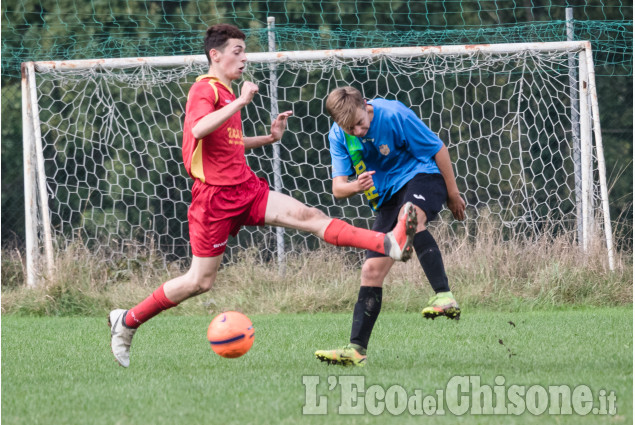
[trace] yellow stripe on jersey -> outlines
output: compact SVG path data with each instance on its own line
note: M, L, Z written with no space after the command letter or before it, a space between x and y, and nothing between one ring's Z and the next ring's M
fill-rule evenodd
M202 139L197 140L197 145L193 153L191 161L190 170L191 174L194 178L198 178L202 183L205 183L205 177L203 168L202 151L202 147L203 143Z
M224 86L231 94L234 94L232 88L228 86L221 81L216 77L210 74L207 74L199 76L196 78L196 82L206 78L210 78L210 86L211 84L213 88L214 86L215 93L217 93L217 90L214 84L215 83L217 82Z

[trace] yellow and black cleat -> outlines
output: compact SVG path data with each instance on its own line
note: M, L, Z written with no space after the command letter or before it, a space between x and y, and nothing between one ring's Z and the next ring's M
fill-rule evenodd
M361 367L365 366L367 357L365 354L361 354L354 348L350 346L346 346L342 348L330 350L319 350L315 352L316 358L329 364L347 366L354 366Z

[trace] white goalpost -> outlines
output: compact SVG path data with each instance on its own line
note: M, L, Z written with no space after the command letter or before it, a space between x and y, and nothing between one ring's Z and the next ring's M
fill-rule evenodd
M448 210L440 215L457 237L470 233L477 222L485 220L501 227L509 238L550 238L570 232L585 251L594 238L603 237L611 270L615 266L605 167L591 47L588 41L563 42L250 53L245 77L259 84L260 93L242 112L246 137L267 132L274 111L292 109L294 113L281 143L247 152L247 161L256 174L267 178L272 187L336 217L344 217L358 225L367 226L372 214L361 196L337 203L330 193L330 161L327 136L331 123L323 107L327 94L338 86L353 85L368 98L380 97L400 100L409 107L447 144L453 161L458 185L468 204L466 223L454 222ZM205 55L189 56L37 62L23 63L22 72L27 278L28 285L36 285L41 275L54 272L54 252L77 242L121 268L143 267L149 258L160 258L160 265L190 257L187 219L191 182L182 165L181 136L186 94L195 77L208 71ZM229 261L244 247L255 247L262 260L277 259L282 264L285 253L320 247L319 239L301 232L266 228L243 228L227 247Z

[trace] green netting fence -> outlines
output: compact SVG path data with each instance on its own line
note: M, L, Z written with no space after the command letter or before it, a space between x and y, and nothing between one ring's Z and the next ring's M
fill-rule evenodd
M282 0L260 1L222 1L196 0L168 1L108 0L84 2L73 0L2 2L2 75L18 76L21 61L40 60L199 54L201 50L201 35L209 25L221 22L233 23L248 32L251 51L267 50L266 18L275 17L279 50L295 50L423 45L561 41L566 39L566 7L573 8L575 39L591 39L596 55L596 65L609 75L630 75L632 71L632 55L633 35L631 2L613 1L590 1L585 4L529 0L470 1L462 0L382 0L298 1Z

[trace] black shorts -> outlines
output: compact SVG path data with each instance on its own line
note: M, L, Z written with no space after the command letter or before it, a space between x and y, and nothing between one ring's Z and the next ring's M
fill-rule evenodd
M388 200L384 201L377 211L377 215L374 223L372 229L376 231L386 233L392 230L397 222L399 211L404 204L409 201L424 211L427 218L427 223L433 221L438 215L447 199L447 190L444 179L441 174L428 174L422 173L417 175L412 179ZM366 254L366 258L381 257L387 256L376 252L368 250Z

